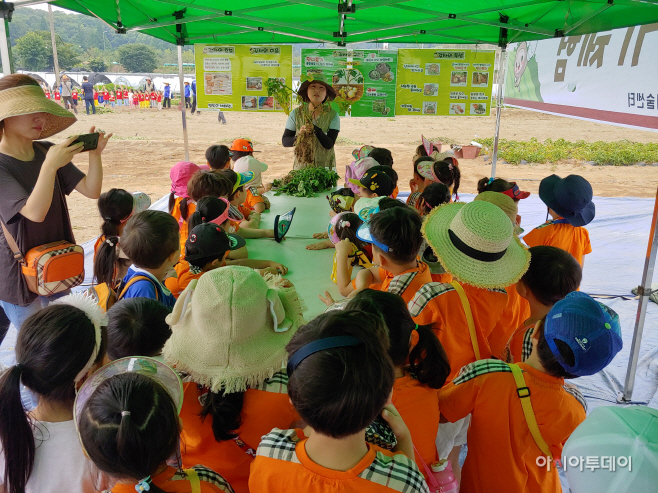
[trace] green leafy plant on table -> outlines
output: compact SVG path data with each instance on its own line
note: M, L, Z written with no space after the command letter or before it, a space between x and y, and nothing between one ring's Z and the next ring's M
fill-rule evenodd
M315 193L334 188L338 182L339 176L335 171L324 168L314 168L312 167L299 170L294 170L281 179L277 179L273 181L273 186L276 196L283 194L299 197L313 197Z

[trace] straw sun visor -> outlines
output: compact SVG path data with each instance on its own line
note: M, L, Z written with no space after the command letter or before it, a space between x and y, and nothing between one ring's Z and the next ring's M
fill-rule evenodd
M32 85L26 85L7 89L0 91L0 120L10 117L26 115L38 113L46 113L47 117L42 131L39 138L41 139L49 137L58 133L74 124L77 120L74 115L55 102L46 98L44 93L40 86Z
M434 209L423 223L422 232L427 241L446 270L462 282L485 289L504 288L517 282L527 270L530 262L530 253L513 233L513 225L505 213L498 207L487 202L480 201L467 204L461 203L446 204Z

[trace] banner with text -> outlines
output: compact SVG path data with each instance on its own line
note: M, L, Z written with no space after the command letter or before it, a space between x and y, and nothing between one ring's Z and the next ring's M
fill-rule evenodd
M267 78L279 78L288 86L292 86L292 46L264 46L236 45L194 44L197 87L197 106L202 109L218 109L224 111L284 111L274 98L267 95Z
M393 52L370 50L318 49L301 49L302 81L312 75L322 75L325 80L331 83L338 96L351 104L351 117L378 117L395 115L395 95L397 64L397 54Z
M495 55L494 50L454 50L432 49L399 49L398 54L398 82L396 90L396 115L428 115L485 116L489 115L494 71Z
M658 85L658 65L653 57L658 49L658 23L597 33L531 42L524 42L510 45L505 86L504 104L561 115L619 125L658 130Z

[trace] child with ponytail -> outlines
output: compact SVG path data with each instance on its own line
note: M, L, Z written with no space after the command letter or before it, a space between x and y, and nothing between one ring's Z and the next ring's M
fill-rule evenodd
M131 262L119 247L119 239L126 223L134 214L146 209L150 204L150 199L146 194L140 193L132 194L124 189L112 189L100 195L98 202L98 209L102 220L101 229L101 235L97 240L94 247L94 278L98 284L106 283L111 286L124 277Z
M73 419L74 402L76 391L87 377L100 367L104 358L106 344L104 315L94 301L81 293L75 293L61 298L27 318L19 331L16 346L16 365L6 370L0 377L0 491L8 493L57 493L68 491L90 493L105 489L107 480L91 473L89 461L85 457L79 441ZM27 414L21 402L21 382L38 397L38 406Z
M136 492L163 493L233 493L233 489L222 476L200 464L185 470L169 465L170 461L180 465L180 427L178 414L182 403L182 391L180 379L173 370L157 360L143 357L129 357L114 361L95 374L81 390L76 401L75 417L82 444L87 455L99 469L115 480L110 493L132 493Z
M437 390L443 386L450 372L450 366L445 351L430 326L419 326L413 322L405 302L400 296L387 292L368 289L360 292L345 306L345 310L357 310L382 317L387 327L390 341L389 354L395 367L395 382L393 388L392 402L409 429L416 451L416 461L422 473L426 474L419 459L430 465L438 459L435 440L438 431L440 415Z
M451 197L455 194L455 199L459 201L458 191L460 184L461 174L459 168L457 159L453 157L449 156L442 160L436 161L431 157L424 156L417 159L414 163L414 178L410 181L411 193L407 201L408 205L415 207L420 195L424 190L428 186L432 183L442 183L449 188Z
M196 172L203 169L193 163L185 161L177 162L170 170L171 188L171 192L169 198L168 211L179 222L181 245L181 252L184 252L184 245L189 233L188 229L187 220L195 210L196 204L190 197L188 190L188 183Z
M430 183L423 191L420 195L416 203L416 207L422 216L425 217L433 211L437 207L450 202L451 200L451 192L449 188L442 183ZM427 264L429 268L433 282L447 283L451 282L453 278L451 274L447 273L434 252L423 237L423 242L420 251L421 260Z
M364 268L368 268L372 267L372 246L364 242L358 238L356 232L363 222L361 218L355 213L345 212L336 215L331 219L328 229L329 239L335 247L336 251L333 261L333 268L331 276L331 280L338 285L339 291L342 294L347 287L351 284L351 279L353 267L358 265Z
M165 280L165 284L176 298L187 286L193 279L197 279L205 272L226 265L243 265L255 269L260 273L281 274L285 275L289 269L282 264L268 260L248 259L248 252L243 239L239 236L229 232L230 228L230 221L229 216L230 204L227 199L207 196L199 200L196 211L191 215L188 221L188 228L191 233L185 244L181 261L174 268L178 277L171 277ZM204 225L216 225L215 231L201 227ZM191 234L196 233L192 242Z

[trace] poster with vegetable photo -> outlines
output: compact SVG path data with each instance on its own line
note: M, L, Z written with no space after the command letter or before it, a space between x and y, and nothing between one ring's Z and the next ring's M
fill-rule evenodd
M302 49L301 58L302 64L301 79L321 74L325 80L330 81L337 94L333 107L343 116L348 111L352 117L386 117L394 116L397 63L396 53L368 50L322 49Z
M395 115L450 116L485 116L490 114L490 105L495 52L491 50L446 49L398 49L397 85Z

